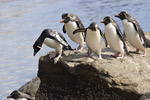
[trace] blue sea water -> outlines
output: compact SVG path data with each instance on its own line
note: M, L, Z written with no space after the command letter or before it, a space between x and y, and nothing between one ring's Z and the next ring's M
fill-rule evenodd
M74 48L78 46L70 40L66 34L63 34L62 29L63 24L60 24L61 14L66 12L76 14L80 18L86 28L92 22L97 22L103 32L104 30L104 25L98 22L106 16L110 16L117 21L122 30L122 26L120 20L113 16L121 11L125 11L135 17L145 32L150 31L150 1L148 0L27 0L0 0L0 56L1 54L0 61L0 100L6 100L6 96L12 92L13 90L17 89L37 75L38 67L38 60L40 56L48 53L51 49L45 46L43 48L34 58L33 55L33 50L32 46L35 41L43 30L47 28L52 28L50 29L56 30L62 33L70 44Z

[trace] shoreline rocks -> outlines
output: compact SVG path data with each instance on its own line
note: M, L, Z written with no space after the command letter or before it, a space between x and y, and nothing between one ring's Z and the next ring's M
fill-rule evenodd
M75 50L73 51L64 51L63 55L56 65L53 63L53 59L51 60L49 59L48 54L45 56L40 57L39 62L39 66L38 77L40 78L41 82L41 83L36 95L36 100L41 100L39 99L48 100L83 100L137 100L145 93L150 91L150 60L149 62L150 56L150 49L147 49L147 56L145 57L141 57L140 54L130 54L133 56L124 55L126 56L122 59L117 59L113 58L109 55L113 54L113 52L110 48L104 48L102 51L102 60L97 60L97 55L87 56L86 53L87 49L84 49L82 53L79 52Z

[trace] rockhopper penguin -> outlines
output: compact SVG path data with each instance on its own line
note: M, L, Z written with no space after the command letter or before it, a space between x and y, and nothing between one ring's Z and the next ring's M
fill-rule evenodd
M122 23L125 33L127 39L132 46L136 48L136 51L132 52L135 53L139 53L139 49L140 50L144 52L141 56L146 56L146 47L150 47L150 40L146 39L146 38L142 29L134 17L133 17L127 13L123 11L124 12L120 12L120 13L115 15L115 17L117 17L121 19Z
M78 46L77 50L82 51L84 44L85 44L84 39L84 32L78 32L78 34L73 35L73 32L77 29L84 28L83 24L82 23L79 18L75 15L73 14L66 13L62 14L62 21L61 19L60 23L64 23L63 30L64 33L68 33L67 34L72 41L80 45Z
M128 53L126 46L125 41L123 37L120 29L118 25L113 19L108 16L107 16L102 20L99 22L104 23L105 27L104 31L105 29L105 36L109 46L116 52L114 55L111 55L116 58L123 58L124 54L124 50L125 51Z
M80 32L85 32L85 41L88 48L88 53L89 55L93 52L91 51L95 52L98 56L100 60L101 58L101 50L102 46L101 39L101 35L103 37L104 41L106 41L104 36L98 25L99 24L97 24L94 22L90 24L88 28L84 28L78 29L73 32L73 34Z
M64 50L72 50L71 48L65 39L59 32L49 29L45 29L41 34L34 44L33 47L34 51L34 55L33 53L34 57L38 51L42 48L42 45L43 43L49 47L54 48L55 50L55 52L49 55L49 56L51 60L54 56L55 57L54 60L55 65L61 56L62 54L63 49ZM58 55L56 58L57 53Z
M9 96L8 94L7 98L12 98L16 100L34 100L36 99L32 98L28 95L21 92L17 90L13 91Z

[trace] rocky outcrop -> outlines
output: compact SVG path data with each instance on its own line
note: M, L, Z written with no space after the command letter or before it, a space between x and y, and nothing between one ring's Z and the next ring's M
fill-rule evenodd
M52 63L54 61L49 59L48 54L45 56L40 57L39 62L39 66L38 75L39 79L40 77L41 83L37 92L36 96L36 100L139 100L141 96L147 92L150 92L150 49L147 49L147 56L143 57L142 57L138 54L125 55L123 59L116 59L111 57L110 55L114 53L109 47L107 48L103 48L102 51L102 58L104 59L99 60L97 59L97 55L93 54L91 56L87 56L86 51L87 53L87 49L85 49L81 52L75 51L77 50L71 51L65 51L60 59L57 64ZM128 49L130 50L134 50L129 44L128 45Z
M39 87L40 81L41 80L37 77L34 78L28 82L18 89L18 91L24 94L28 95L33 98L35 98L35 95Z

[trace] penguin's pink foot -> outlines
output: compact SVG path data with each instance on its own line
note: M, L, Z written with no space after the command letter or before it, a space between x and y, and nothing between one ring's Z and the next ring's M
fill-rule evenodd
M54 64L56 64L58 62L59 58L57 57L55 58L54 59Z
M123 55L116 57L117 58L122 59L123 57Z
M123 58L123 54L122 53L120 57L119 54L121 53L118 52L113 55L111 55L112 57L117 58Z
M136 49L136 51L129 51L129 53L133 53L138 54L139 53L139 49Z
M54 64L56 64L61 56L61 54L60 54L55 58L54 59Z
M57 52L54 52L50 54L49 57L51 59L56 56Z
M79 45L77 49L77 50L81 52L83 50L83 46Z
M144 50L144 52L141 56L143 57L146 56L146 50Z

